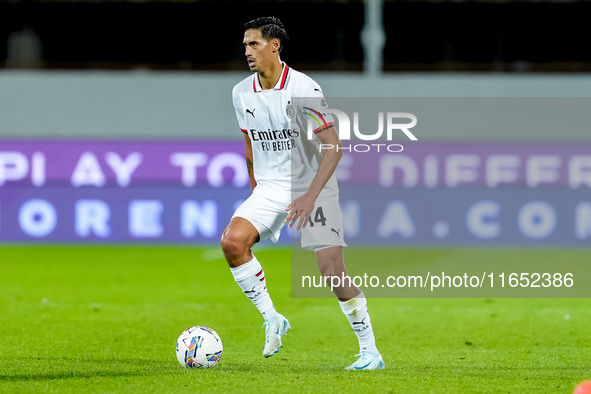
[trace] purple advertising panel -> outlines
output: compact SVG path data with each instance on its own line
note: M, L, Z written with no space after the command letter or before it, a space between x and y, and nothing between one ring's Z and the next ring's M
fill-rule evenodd
M243 188L248 182L248 176L244 161L244 143L212 142L122 141L67 141L0 141L0 187L9 186L25 186L39 188L50 186L66 187L72 189L88 187L96 190L105 187L132 188L159 185L188 188L201 186L220 187L226 185Z
M534 190L554 188L591 190L591 144L539 143L429 143L412 141L399 144L372 143L368 144L343 144L343 157L338 170L339 179L353 185L378 185L383 188L400 187L409 189L418 188L432 189L436 188L453 189L471 187L494 189L516 187ZM396 154L388 150L400 150Z
M343 145L344 153L336 172L339 181L344 230L348 242L363 244L402 245L589 245L591 234L591 144L467 143L441 143L410 141L401 149L373 155L363 144ZM189 141L0 141L0 242L135 243L217 243L234 210L250 194L249 179L244 160L243 142ZM280 242L289 244L290 233L285 230ZM366 144L371 149L388 149L388 145Z

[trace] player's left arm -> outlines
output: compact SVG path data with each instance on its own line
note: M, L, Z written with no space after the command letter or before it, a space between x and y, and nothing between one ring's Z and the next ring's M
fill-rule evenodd
M315 204L316 199L334 172L342 156L341 142L334 126L330 127L315 134L321 144L326 144L325 146L332 146L332 149L323 150L323 155L320 160L318 169L307 191L300 197L296 199L285 209L289 212L285 220L290 228L299 220L297 230L306 226Z

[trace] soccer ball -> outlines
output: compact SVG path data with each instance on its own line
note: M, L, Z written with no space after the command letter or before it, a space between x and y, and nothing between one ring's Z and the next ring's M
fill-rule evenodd
M184 331L177 340L176 347L176 352L177 358L181 365L186 368L210 368L216 366L221 359L223 350L222 341L218 335L213 329L203 326L193 326Z

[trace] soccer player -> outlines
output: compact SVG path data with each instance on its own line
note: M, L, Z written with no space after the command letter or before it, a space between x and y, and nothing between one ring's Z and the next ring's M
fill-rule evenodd
M221 246L235 280L244 293L256 306L265 320L265 343L262 356L270 357L282 347L282 338L291 327L287 319L277 312L267 289L264 270L250 248L260 240L269 239L276 243L285 224L302 231L301 237L302 247L314 251L321 274L326 277L347 275L342 251L344 247L342 217L338 201L338 188L334 172L342 155L340 141L330 115L324 112L327 108L320 86L304 74L288 67L279 57L287 37L282 21L274 17L262 17L246 23L243 42L248 66L254 73L235 85L232 94L237 119L245 139L245 153L252 194L235 212L221 238ZM333 290L358 339L360 348L359 359L345 369L353 370L375 370L384 368L384 362L377 348L364 294L350 282ZM308 139L306 133L308 117L313 117L321 124L314 132L314 138ZM332 145L335 149L319 150L320 144ZM311 214L317 222L312 227Z

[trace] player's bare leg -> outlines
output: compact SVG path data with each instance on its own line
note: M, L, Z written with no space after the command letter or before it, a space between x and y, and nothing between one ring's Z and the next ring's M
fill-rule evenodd
M336 277L341 278L347 275L346 268L344 263L343 248L339 246L322 249L316 252L316 257L318 266L321 273L324 277ZM334 293L340 301L347 301L360 295L362 291L350 282L334 288Z
M247 220L240 217L234 217L227 226L222 235L220 244L224 253L226 260L231 268L236 268L251 261L254 256L250 248L260 239L257 229Z
M367 302L363 292L350 281L341 279L347 275L343 254L343 247L339 246L318 250L316 253L317 263L321 273L324 277L329 277L330 284L330 277L337 277L340 281L340 286L332 288L339 301L339 303L343 312L349 321L351 326L358 338L360 350L360 359L345 369L354 370L372 370L384 368L384 362L376 346L373 330L367 308Z
M281 315L277 313L267 289L265 274L261 265L252 252L251 247L260 239L258 231L248 220L238 217L234 217L223 233L220 244L235 280L244 293L253 303L265 319L266 337L263 355L269 357L276 353L282 345L281 338L291 328L288 321Z

